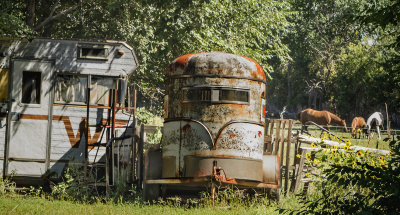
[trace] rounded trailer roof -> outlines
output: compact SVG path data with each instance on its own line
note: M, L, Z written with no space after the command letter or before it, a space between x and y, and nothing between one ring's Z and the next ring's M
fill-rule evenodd
M208 53L196 53L188 54L181 56L177 58L170 64L166 74L167 78L173 76L209 76L237 78L244 78L258 80L266 83L266 77L265 73L260 65L254 60L250 58L246 57L223 52L210 52Z

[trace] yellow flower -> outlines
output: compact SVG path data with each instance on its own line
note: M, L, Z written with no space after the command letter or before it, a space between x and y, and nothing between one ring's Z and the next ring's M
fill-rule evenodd
M367 149L365 153L367 156L369 153L369 149Z
M345 142L346 146L350 146L351 144L349 140L348 140Z
M311 174L307 173L305 175L307 178L311 176L309 175Z
M309 161L311 159L311 155L312 154L308 153L307 152L306 157Z
M371 176L372 179L376 179L376 176Z
M312 148L315 148L316 146L313 142L311 145Z
M385 157L388 157L389 155L389 153L385 153Z
M379 160L383 161L383 159L384 159L382 155L381 157L380 155Z
M357 154L359 157L363 157L363 155L362 151L358 151Z
M314 164L317 165L320 163L320 160L316 159L314 159Z
M301 155L299 154L296 155L297 158L301 158Z
M344 149L346 152L349 148L350 147L346 145L345 147L344 145Z
M336 149L339 147L336 145L334 145L333 148Z
M321 138L320 141L322 144L324 142L324 138Z

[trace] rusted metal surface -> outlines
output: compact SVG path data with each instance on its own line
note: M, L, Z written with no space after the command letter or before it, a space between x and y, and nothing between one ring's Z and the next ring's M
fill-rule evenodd
M213 163L216 162L224 177L227 178L245 179L250 180L257 181L261 182L263 178L263 172L261 171L263 162L257 159L248 159L233 157L222 157L200 156L186 156L185 158L184 177L194 177L213 176ZM247 171L250 169L259 169L260 171Z
M264 130L265 90L266 76L260 65L249 58L221 52L210 52L184 55L178 58L170 65L166 74L166 111L162 145L163 155L163 178L182 177L198 177L210 174L211 168L204 172L204 169L212 164L212 158L234 158L229 160L221 160L221 168L225 170L231 169L233 163L238 162L236 171L230 171L228 178L239 178L245 180L262 181L262 166L264 139ZM241 160L246 164L245 159L257 161L260 165L239 165ZM211 158L201 160L203 164L194 164L193 156ZM175 165L171 165L171 158L175 156ZM191 171L187 170L188 162L189 164Z
M178 184L186 186L187 185L189 186L194 184L197 185L205 185L209 184L212 179L212 177L201 177L197 178L187 178L165 179L151 179L144 181L148 184L162 184L169 185ZM221 181L220 184L223 185L234 185L245 188L279 188L279 185L259 182L255 182L246 180L242 180L232 179L228 181Z

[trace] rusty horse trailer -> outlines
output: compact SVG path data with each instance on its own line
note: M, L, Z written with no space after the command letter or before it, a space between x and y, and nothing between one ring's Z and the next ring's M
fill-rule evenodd
M145 156L144 191L144 199L151 200L170 190L211 189L211 195L215 190L215 186L232 185L243 188L263 188L280 190L280 169L278 156L265 154L264 140L265 118L265 100L266 76L261 66L255 61L249 58L221 52L186 54L174 60L167 70L166 78L165 114L162 141L159 148L155 148L148 150Z
M55 179L69 166L73 165L88 168L104 166L102 171L108 173L107 186L118 180L120 167L130 162L125 157L123 162L120 158L131 153L130 149L123 151L115 151L113 145L132 145L132 135L127 134L134 118L130 113L134 109L125 106L126 79L134 72L138 65L134 50L124 42L112 41L93 41L50 39L34 39L30 41L23 39L0 38L0 137L0 174L4 177L12 176L19 184L31 184L42 183L44 178ZM111 161L110 157L119 157L117 161Z

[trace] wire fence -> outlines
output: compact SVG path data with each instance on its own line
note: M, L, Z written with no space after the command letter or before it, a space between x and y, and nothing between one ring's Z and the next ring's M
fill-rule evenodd
M351 133L351 126L349 127L347 127L347 132L344 131L344 126L330 125L329 126L329 130L334 131L338 131L342 133ZM390 129L390 135L394 135L395 136L400 135L400 129ZM312 131L316 130L320 131L320 128L317 127L313 125L306 125L308 126L308 130L312 130ZM300 126L299 128L295 128L292 130L301 130L301 124L299 121L295 121L294 125ZM386 129L379 129L380 133L388 134L388 130ZM374 128L371 128L370 131L372 132L376 132L378 131ZM366 128L365 129L366 131Z

